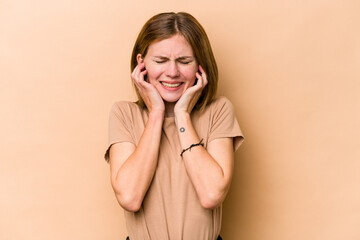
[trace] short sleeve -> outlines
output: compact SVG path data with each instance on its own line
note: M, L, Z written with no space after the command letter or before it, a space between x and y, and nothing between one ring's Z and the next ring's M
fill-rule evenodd
M236 151L244 141L244 137L241 130L235 115L234 108L231 102L225 97L220 97L215 105L212 119L212 123L210 127L209 139L207 140L210 142L215 139L219 138L232 137L234 145L234 151Z
M106 152L104 157L107 162L109 162L109 154L110 148L114 143L125 142L130 142L135 144L134 138L132 132L132 122L130 118L131 114L129 112L129 105L125 102L117 102L112 105L109 115L108 130L108 143Z

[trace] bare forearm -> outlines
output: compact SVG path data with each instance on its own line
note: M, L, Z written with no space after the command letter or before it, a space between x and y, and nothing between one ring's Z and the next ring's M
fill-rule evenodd
M208 152L206 149L201 146L197 146L188 150L183 153L183 159L188 174L203 206L207 208L212 208L219 205L224 200L227 190L226 178L221 167ZM200 139L195 130L192 124L191 119L189 114L179 114L176 118L176 122L179 133L180 141L182 149L186 149L192 144L200 142Z
M123 206L130 206L128 210L133 210L135 211L139 208L148 189L155 172L157 164L163 119L163 114L159 113L150 113L149 118L146 124L145 129L135 150L124 163L117 172L114 187L119 203Z

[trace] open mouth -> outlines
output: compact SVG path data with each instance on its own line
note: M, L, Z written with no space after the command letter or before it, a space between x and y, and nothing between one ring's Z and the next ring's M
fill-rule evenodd
M182 83L174 83L160 82L163 86L170 88L175 88L179 87Z

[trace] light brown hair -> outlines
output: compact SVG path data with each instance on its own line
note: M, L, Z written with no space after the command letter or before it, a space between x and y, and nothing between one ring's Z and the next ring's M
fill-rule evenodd
M154 16L147 21L140 32L134 46L131 59L131 73L137 65L137 56L140 52L143 58L146 56L148 48L153 42L163 40L171 37L176 34L181 34L188 41L192 48L197 63L202 66L207 76L208 83L203 90L201 96L195 106L195 108L203 110L207 104L211 102L215 96L217 88L218 78L218 69L211 47L209 40L205 31L198 21L190 14L183 12L174 13L173 11L168 13L161 13ZM137 89L134 85L138 99L137 104L145 108L146 106Z

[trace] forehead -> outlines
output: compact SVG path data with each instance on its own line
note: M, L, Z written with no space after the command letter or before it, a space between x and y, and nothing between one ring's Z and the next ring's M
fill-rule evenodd
M193 51L190 44L188 42L182 35L178 34L166 39L154 42L150 45L148 50L148 54L152 56L193 56Z

